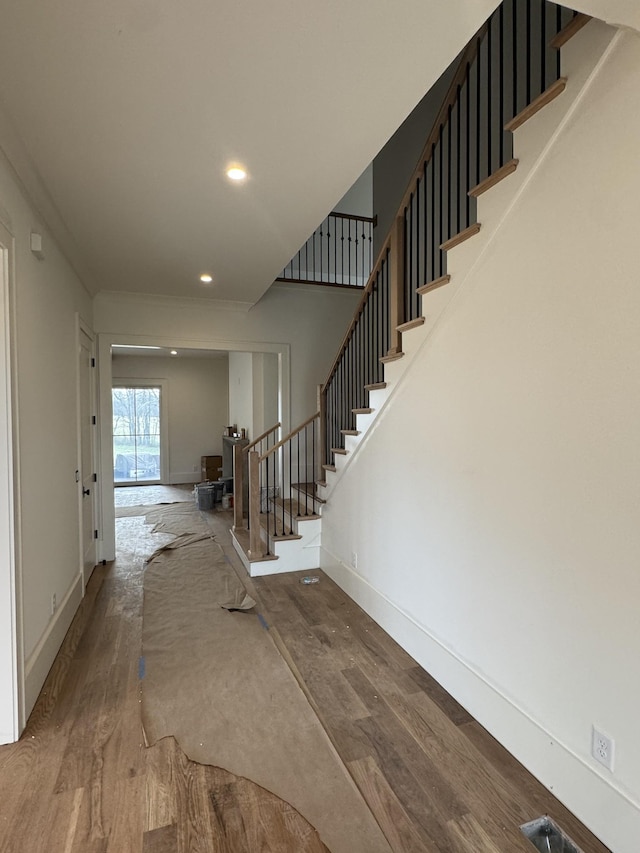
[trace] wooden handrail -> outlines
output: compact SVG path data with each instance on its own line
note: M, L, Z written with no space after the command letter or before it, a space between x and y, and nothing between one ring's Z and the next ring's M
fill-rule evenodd
M260 456L259 461L262 462L265 460L277 450L293 438L307 426L316 419L319 418L320 412L317 412L310 417L271 448L264 454Z
M245 453L249 451L260 442L273 432L282 426L281 422L279 422L263 433L245 447L243 449Z
M349 214L338 212L332 211L326 218L333 215L333 217L351 220L357 220L371 223L375 226L377 221L377 217L369 217L361 215L353 214Z

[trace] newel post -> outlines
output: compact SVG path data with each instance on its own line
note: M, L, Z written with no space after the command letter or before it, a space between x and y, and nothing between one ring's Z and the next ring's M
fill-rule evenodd
M262 554L260 522L260 499L259 476L259 453L256 451L250 451L248 455L249 477L249 530L250 534L249 549L249 557L252 559L260 558Z
M242 446L235 444L233 448L234 504L234 521L233 530L244 528L243 510L244 458Z
M405 257L404 234L404 220L403 216L398 216L393 225L391 234L390 251L390 342L388 354L398 353L402 351L402 336L397 327L405 322L404 289L404 271Z
M322 466L327 463L326 454L326 390L324 390L322 385L318 385L317 408L319 415L319 452L318 456L319 460L318 471L313 472L314 479L321 479L320 474L323 470Z

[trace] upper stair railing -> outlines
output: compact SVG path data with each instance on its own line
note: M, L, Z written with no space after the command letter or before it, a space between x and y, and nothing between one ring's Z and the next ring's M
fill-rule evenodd
M384 241L351 324L321 391L322 449L323 463L330 466L331 455L342 446L342 433L353 431L355 412L367 409L368 391L383 381L383 363L402 356L402 333L422 323L421 299L424 294L448 282L446 252L481 229L476 217L476 197L516 169L517 161L513 159L512 131L564 89L565 81L560 75L560 45L590 18L544 0L504 0L466 47L388 236Z
M314 232L281 273L277 280L303 283L324 284L341 287L365 287L370 274L373 260L373 228L375 223L373 218L332 212Z

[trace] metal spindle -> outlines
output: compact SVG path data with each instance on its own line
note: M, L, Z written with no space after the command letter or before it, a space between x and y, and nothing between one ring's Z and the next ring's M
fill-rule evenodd
M531 22L531 0L526 0L526 100L526 105L532 102L532 76L531 72L532 58L532 49L531 40L532 31Z

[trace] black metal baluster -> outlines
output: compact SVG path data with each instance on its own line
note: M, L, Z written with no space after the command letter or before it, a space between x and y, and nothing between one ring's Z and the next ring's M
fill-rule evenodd
M526 0L526 102L525 106L528 106L532 101L532 75L531 70L532 58L532 52L531 37L532 33L531 20L531 0Z
M461 196L461 187L465 187L462 181L462 165L461 142L461 87L459 84L456 91L456 209L455 213L456 217L456 233L460 233L462 229L461 226L461 220L463 200Z
M498 117L499 149L499 168L505 164L505 137L504 126L505 122L504 105L504 82L505 78L504 71L504 2L499 7L499 76L499 113Z
M466 131L465 135L466 149L466 177L465 184L467 190L471 190L471 113L470 104L471 100L470 83L470 64L467 62L465 76L466 80L465 84L466 94ZM470 197L467 191L465 195L465 223L467 227L471 224L470 205Z
M518 45L517 22L517 4L518 0L512 0L512 45L513 85L513 108L512 117L518 116L518 94L519 68Z
M546 88L547 84L547 19L546 0L541 0L541 7L540 11L541 23L540 51L540 71L541 77L540 92L544 92Z

